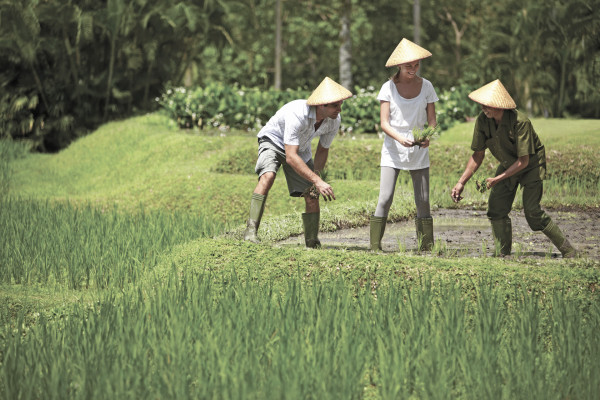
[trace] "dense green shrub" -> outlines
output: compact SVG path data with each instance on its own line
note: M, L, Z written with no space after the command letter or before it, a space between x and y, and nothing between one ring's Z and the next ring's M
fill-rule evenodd
M456 122L464 122L467 118L476 116L479 112L480 106L468 98L468 94L472 91L476 89L476 87L465 85L461 85L456 87L454 86L447 90L438 93L439 100L436 104L436 111L438 123L442 129L447 129Z
M220 82L213 82L204 87L199 87L194 89L176 88L169 88L157 101L178 124L182 128L218 128L225 131L231 128L250 130L260 129L267 120L284 104L295 99L308 97L309 92L301 90L293 90L277 91L273 90L265 91L253 88L243 88L236 84L232 85L227 85Z
M379 114L379 100L377 100L377 91L371 85L365 89L357 87L355 88L353 97L345 102L343 107L341 128L342 134L363 133L375 133L380 131L379 125L380 121Z
M169 115L182 128L218 128L224 131L232 128L250 131L258 131L278 109L286 103L295 99L306 98L310 95L309 91L299 89L281 91L242 87L237 84L229 85L214 81L206 86L192 89L178 88L169 88L156 100ZM344 102L341 134L368 133L378 133L379 129L379 103L376 89L371 86L364 88L355 88L353 97ZM437 122L442 129L447 129L456 122L463 122L468 117L476 115L478 111L478 105L467 98L467 94L473 89L463 85L438 94L440 100L436 105Z

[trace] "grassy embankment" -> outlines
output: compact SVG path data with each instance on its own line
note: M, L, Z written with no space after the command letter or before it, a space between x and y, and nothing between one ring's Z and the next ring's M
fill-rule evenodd
M600 266L591 260L537 260L463 259L330 250L314 251L249 244L213 235L224 230L239 232L256 178L251 174L256 151L255 139L248 135L199 135L168 129L168 120L154 115L108 124L56 155L30 155L2 143L2 176L0 305L0 391L4 397L157 397L282 398L286 391L291 398L406 397L523 398L537 392L540 398L592 398L600 388L596 333L600 323L597 289ZM598 121L539 121L533 121L547 148L551 177L546 186L544 206L572 205L598 208L598 166L593 153L600 143ZM344 138L333 143L329 169L338 200L323 207L323 229L365 224L379 192L377 162L381 141L374 138ZM443 135L432 147L432 195L435 206L452 207L448 193L468 159L471 124L462 124ZM269 198L262 234L266 240L300 233L301 200L288 198L283 178L279 178ZM392 210L392 219L410 218L414 211L409 183L404 176ZM469 205L484 206L485 196L470 188L465 199Z

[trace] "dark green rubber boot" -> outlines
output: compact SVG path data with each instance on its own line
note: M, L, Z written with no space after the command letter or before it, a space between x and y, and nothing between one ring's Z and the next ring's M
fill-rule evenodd
M302 216L304 228L305 242L307 248L320 248L321 244L318 238L319 227L320 217L320 213L319 212L315 213L303 213Z
M508 256L511 254L512 242L512 226L511 219L507 217L503 219L497 220L490 220L492 228L492 233L494 240L494 244L498 243L499 247L500 255L504 256Z
M260 223L263 214L267 196L255 193L253 193L251 201L249 218L247 221L247 227L244 233L244 240L250 241L254 243L259 243L259 240L257 236L257 232L260 225Z
M558 249L561 253L564 258L572 258L577 256L577 251L570 243L566 238L558 226L552 221L541 231L552 241L552 242Z
M433 247L434 243L433 226L433 218L430 217L426 218L416 218L415 222L416 224L417 239L417 243L418 251L431 251Z
M375 251L382 250L381 242L386 226L387 217L382 217L370 216L370 250Z

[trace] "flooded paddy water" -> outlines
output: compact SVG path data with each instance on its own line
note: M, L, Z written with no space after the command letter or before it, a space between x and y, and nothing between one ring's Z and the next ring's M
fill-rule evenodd
M493 255L494 247L490 226L485 210L461 209L439 209L432 212L434 220L434 235L436 246L444 255L451 256L478 257ZM572 244L585 257L600 260L600 210L546 210ZM560 253L543 233L531 231L521 209L510 213L513 229L513 237L512 256L552 258L560 257ZM417 244L414 219L394 223L388 223L382 242L383 252L415 253ZM319 237L324 248L339 248L351 250L369 250L369 226L363 227L339 230L335 232L320 232ZM303 246L303 235L282 240L278 245L294 245Z

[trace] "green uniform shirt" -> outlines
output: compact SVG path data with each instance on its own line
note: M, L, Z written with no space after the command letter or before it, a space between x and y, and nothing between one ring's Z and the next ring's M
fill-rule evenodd
M513 184L519 183L523 184L538 180L545 180L546 170L545 150L529 119L523 114L515 110L504 110L502 119L497 128L493 118L487 118L482 111L476 120L471 148L474 152L489 149L491 153L500 163L497 174L501 173L508 168L521 156L529 155L529 165L517 174L509 178Z

